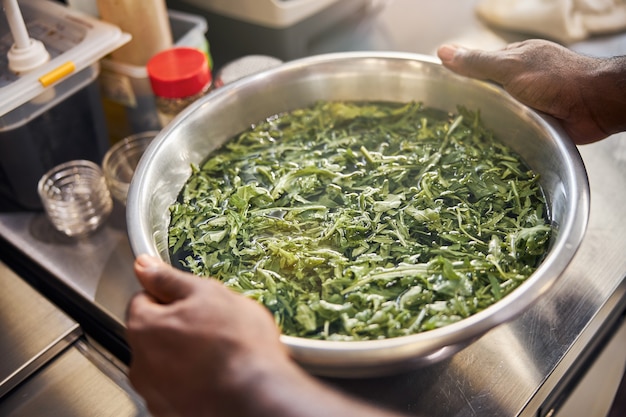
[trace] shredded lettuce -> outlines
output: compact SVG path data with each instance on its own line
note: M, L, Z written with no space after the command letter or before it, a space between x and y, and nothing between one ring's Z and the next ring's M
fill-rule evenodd
M481 123L479 114L460 107L457 114L448 114L416 103L344 102L320 102L311 107L272 116L233 138L201 165L192 167L192 174L170 211L169 247L179 267L199 275L215 277L229 287L259 301L271 311L284 334L327 340L368 340L400 336L437 328L460 320L483 309L510 293L536 269L550 245L551 226L538 178L515 153L498 141Z

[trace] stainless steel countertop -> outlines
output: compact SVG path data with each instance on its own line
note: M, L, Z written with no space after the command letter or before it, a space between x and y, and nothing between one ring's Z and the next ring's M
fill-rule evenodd
M0 393L0 397L7 393L77 339L80 335L81 331L78 324L32 288L4 264L0 262L0 328Z
M493 330L450 359L428 367L391 377L362 380L327 380L340 388L410 414L432 416L536 416L573 367L581 362L586 351L615 317L623 312L626 289L626 219L622 213L626 203L626 134L620 134L598 143L579 148L587 169L591 186L591 211L588 229L580 250L557 284L535 305L519 318ZM122 207L117 206L107 225L91 237L81 240L70 240L55 232L41 213L0 213L0 235L74 291L76 296L110 316L122 327L126 303L138 287L132 275L132 256L126 234ZM475 1L439 0L396 0L389 3L378 13L355 22L346 31L330 34L311 45L311 53L364 49L387 49L432 54L440 43L455 42L469 46L493 48L522 38L516 35L494 31L481 24L472 14ZM573 44L572 49L595 55L626 55L626 33Z
M53 361L40 370L37 374L20 385L0 402L0 415L6 417L84 416L115 417L150 417L142 399L133 391L126 378L125 374L110 363L89 345L80 340L64 351Z

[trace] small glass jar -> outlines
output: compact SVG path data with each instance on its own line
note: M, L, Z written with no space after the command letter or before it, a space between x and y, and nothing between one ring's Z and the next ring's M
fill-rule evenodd
M129 136L114 144L106 153L102 163L102 167L106 181L108 187L112 196L121 203L126 205L128 190L136 168L144 152L152 141L158 135L159 131L148 131L134 134Z
M176 47L159 52L149 60L146 66L152 89L155 95L156 107L160 122L163 127L169 123L174 117L189 105L210 91L212 82L212 77L207 56L198 49L186 47Z
M73 160L56 166L43 175L38 184L38 192L48 217L55 228L70 237L84 236L96 230L108 217L112 210L113 202L102 171L98 165L88 160Z

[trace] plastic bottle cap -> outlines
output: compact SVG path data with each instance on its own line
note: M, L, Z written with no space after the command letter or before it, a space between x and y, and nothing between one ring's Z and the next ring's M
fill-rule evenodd
M172 98L180 98L192 96L202 91L212 80L207 57L204 53L197 49L184 47L177 47L160 52L153 56L147 63L147 71L154 94L161 97Z

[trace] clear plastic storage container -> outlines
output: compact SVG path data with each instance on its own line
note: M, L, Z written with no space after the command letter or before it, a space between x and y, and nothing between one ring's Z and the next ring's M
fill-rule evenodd
M4 14L0 13L0 109L0 196L3 200L12 202L9 206L19 209L41 209L41 202L37 193L37 182L45 172L56 165L74 159L86 159L99 163L108 148L108 137L97 82L100 59L129 40L129 36L116 27L52 1L21 0L19 6L30 37L42 42L50 55L50 61L33 71L19 75L12 72L8 69L7 53L14 41Z
M157 112L155 99L148 76L146 66L132 65L114 61L110 59L103 59L102 64L102 70L99 76L111 141L116 142L127 136L137 133L161 128ZM170 10L168 14L175 47L182 46L196 48L204 52L211 63L208 41L205 36L207 29L207 23L204 18L191 14Z

